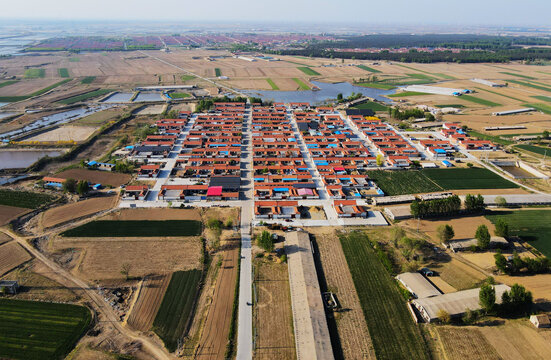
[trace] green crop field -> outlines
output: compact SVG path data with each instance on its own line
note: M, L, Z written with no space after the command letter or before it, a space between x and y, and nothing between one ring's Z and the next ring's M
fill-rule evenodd
M451 80L455 80L458 78L453 77L453 76L441 73L435 73L432 75L435 75L441 78Z
M489 140L495 143L497 143L503 145L510 145L514 143L513 141L502 139L498 136L485 134L471 130L469 130L468 133L470 136L475 137L482 140Z
M353 106L353 108L360 109L370 109L376 112L377 111L388 111L388 107L379 103L369 101L364 103L363 103Z
M298 84L299 88L299 90L310 90L310 87L300 79L298 78L293 78L293 82L294 81Z
M88 77L85 77L81 80L81 84L90 84L97 78L94 76L86 76Z
M153 237L176 236L193 236L200 235L202 230L202 225L200 221L188 220L164 220L156 221L134 220L96 220L63 232L61 236L72 237Z
M191 95L187 93L175 92L169 94L171 98L176 99L182 99L190 97Z
M532 103L528 104L523 104L523 106L530 107L532 107L539 111L540 111L546 114L551 114L551 106L546 104L541 104Z
M7 81L0 83L0 88L13 84L17 83L19 81L17 80L11 80Z
M551 87L538 85L523 81L514 80L510 79L512 80L508 80L508 82L513 83L520 85L537 89L545 91L551 92Z
M357 232L353 232L349 234L340 236L342 246L362 308L377 359L429 359L428 350L418 327L414 322L407 308L406 302L400 293L394 280L389 274L377 257L369 242L367 235Z
M411 194L433 192L440 191L443 189L431 181L419 171L414 170L396 171L371 170L367 173L370 179L374 180L379 187L384 191L385 195L393 196L394 195Z
M423 80L433 81L434 79L434 78L425 74L415 73L409 73L405 75L407 75L412 78Z
M265 80L269 83L270 87L271 85L272 90L280 90L279 88L272 79L269 78Z
M499 93L495 91L492 91L490 90L477 87L475 87L476 89L487 92L500 96L508 98L514 100L522 102L523 100L507 95Z
M307 75L312 76L320 75L321 74L314 70L309 67L305 66L301 67L298 67L298 69Z
M67 68L59 68L58 71L59 76L63 78L69 78L69 72Z
M490 107L501 106L502 104L497 103L487 100L473 96L469 95L461 95L461 97L459 98L466 100L482 105L488 106Z
M493 224L500 218L510 225L509 226L511 235L518 236L522 239L528 242L547 257L551 259L551 210L535 210L524 210L497 212L492 212L492 214L486 216Z
M359 86L374 88L379 89L387 90L391 90L395 88L395 86L393 85L386 84L375 82L361 82L359 83L354 83L354 85Z
M547 148L539 146L520 144L522 145L517 145L514 147L524 150L539 154L540 155L547 155L551 156L551 148Z
M173 273L172 277L157 314L153 323L153 330L163 341L168 350L172 352L176 350L178 339L182 337L188 322L192 315L192 309L198 295L199 284L201 277L201 270L191 270L189 271L180 271Z
M41 69L31 68L33 69L29 69L25 70L24 75L24 77L28 79L43 78L45 77L45 69Z
M551 97L547 96L532 96L532 97L542 101L551 102Z
M425 169L421 172L429 179L445 190L476 189L497 189L516 188L519 186L484 168L455 168L451 169Z
M93 91L72 97L58 101L60 103L68 105L78 102L110 93L113 90L105 89L100 89Z
M536 79L536 78L529 76L515 73L507 72L499 72L506 75L514 76L526 79Z
M0 299L0 359L62 359L71 351L75 344L85 332L91 320L91 313L86 307L74 305L6 299Z
M80 62L80 58L76 57L70 57L69 60L69 62Z
M186 75L180 75L181 80L185 82L186 81L192 80L196 78L195 76L191 75L184 74Z
M381 73L381 71L364 65L357 65L357 67L363 70L374 73Z
M4 205L25 208L34 209L51 202L55 199L53 196L46 194L23 191L18 191L6 189L0 189L0 205Z
M394 98L399 97L417 96L422 95L432 95L427 93L422 92L410 91L403 91L395 94L387 95L385 96Z
M220 68L215 68L215 76L218 77L222 75L221 72Z

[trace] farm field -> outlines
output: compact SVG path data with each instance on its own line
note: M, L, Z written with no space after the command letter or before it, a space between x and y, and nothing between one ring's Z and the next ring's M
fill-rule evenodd
M485 216L494 224L498 219L502 219L509 224L509 230L511 235L520 237L523 241L527 241L531 245L547 257L551 259L551 210L528 209L520 211L495 211Z
M82 125L86 126L91 125L102 125L107 122L114 119L118 116L123 114L127 108L115 108L113 109L109 109L97 112L91 115L78 119L70 124L77 125Z
M25 208L35 209L41 206L49 203L53 201L54 197L50 195L46 194L30 192L26 191L19 191L7 189L0 189L0 205L4 205Z
M412 219L405 220L400 222L401 225L416 231L418 226L420 231L425 233L432 238L435 243L439 242L436 231L439 226L443 224L449 224L454 228L456 240L473 238L477 227L482 224L486 225L491 233L494 231L494 225L485 217L480 215L478 216L466 216L450 218L428 219L424 219L420 220Z
M14 241L10 241L0 246L0 276L1 276L22 264L32 259L31 255L22 247L18 243Z
M461 97L463 100L467 100L471 102L485 106L492 107L500 106L503 104L496 103L482 98L469 95L463 95Z
M546 148L541 146L529 145L522 144L520 145L515 145L515 147L541 155L551 154L551 148Z
M423 174L429 179L445 190L464 189L498 189L517 188L517 185L484 168L456 168L454 169L426 169L422 170Z
M83 84L90 84L97 78L94 76L87 76L85 77L81 80L82 85Z
M155 275L147 276L142 285L137 299L127 320L127 323L135 329L142 331L146 331L150 330L160 306L171 279L171 274L169 275Z
M115 212L111 213L106 216L101 218L101 220L120 220L124 221L129 220L189 220L201 221L201 215L198 209L185 209L163 208L139 208L135 209L122 209Z
M447 359L452 360L477 359L484 360L500 360L501 358L493 347L488 342L478 329L469 327L470 328L456 328L441 326L436 326L435 329L441 342Z
M92 91L79 95L78 95L71 97L58 101L59 103L67 105L73 104L82 101L105 95L111 92L112 92L112 90L106 89L100 89L98 90Z
M379 73L382 72L378 70L371 67L369 67L365 65L358 65L358 69L359 68L366 71L374 73Z
M87 328L91 320L91 312L83 306L18 300L0 299L0 332L2 340L0 344L0 357L19 359L56 359L63 358L72 348Z
M0 226L6 224L12 220L30 211L32 210L30 209L19 207L3 205L0 205Z
M27 69L24 74L24 77L28 79L40 78L44 78L45 76L45 69L39 68L41 69Z
M112 172L95 170L79 169L69 169L57 174L51 176L53 176L66 179L71 178L78 180L86 180L90 182L95 184L99 183L103 185L110 185L116 187L125 184L131 180L131 176L127 174L117 173Z
M391 94L386 96L392 98L404 97L415 96L426 95L430 95L430 94L422 92L410 91L403 91L395 94Z
M414 322L406 306L405 300L400 293L394 281L375 254L365 234L357 232L339 236L345 257L349 267L364 314L377 358L382 359L429 359L428 350L421 335L420 330Z
M353 106L354 108L359 109L369 109L375 111L373 112L382 111L388 111L388 107L379 103L378 103L370 101L364 103Z
M130 266L129 276L144 276L152 274L160 274L183 270L197 269L200 265L201 249L201 241L196 237L180 237L168 239L146 238L56 238L50 246L50 250L74 272L85 279L94 280L119 280L124 278L120 271L124 263Z
M182 236L193 236L200 235L202 230L202 226L201 222L192 220L102 220L96 220L66 231L62 233L62 236L69 237L159 237Z
M327 289L336 295L341 306L345 311L334 313L336 328L342 354L345 359L375 359L375 355L372 342L361 305L354 284L340 241L334 229L330 227L313 227L308 230L315 239Z
M266 78L266 80L270 86L271 86L272 90L280 90L278 86L277 86L273 80L268 78L267 80Z
M433 192L440 191L443 189L431 181L419 171L410 170L406 171L393 171L371 170L367 172L370 179L374 180L380 188L384 191L385 195L393 196L394 195L411 194Z
M224 359L227 346L235 294L239 260L239 246L237 241L229 241L223 246L222 263L218 273L216 282L214 286L213 298L208 311L198 344L197 359Z
M300 79L298 78L293 78L293 81L299 86L299 90L310 90L310 87Z
M296 354L293 330L291 300L290 301L289 278L286 262L278 264L268 260L266 261L260 260L255 262L256 276L255 282L257 294L257 301L255 304L254 321L257 332L256 349L254 359L294 359Z
M173 273L154 321L153 322L153 331L158 334L165 344L168 350L172 352L176 350L178 340L183 336L187 326L191 319L193 306L198 296L199 284L201 277L201 270L190 270L188 271L178 271Z
M47 210L42 216L41 223L44 228L50 228L74 220L100 212L111 208L115 205L117 198L116 196L112 196L108 197L98 197L64 205Z
M66 125L54 129L37 135L30 138L26 139L26 141L52 142L65 141L71 141L80 142L85 140L95 132L97 128L89 126L80 126Z
M58 71L58 75L63 78L69 78L69 72L67 68L59 68Z
M306 66L300 67L297 68L305 74L309 76L314 76L321 75L320 73L316 71L309 67Z

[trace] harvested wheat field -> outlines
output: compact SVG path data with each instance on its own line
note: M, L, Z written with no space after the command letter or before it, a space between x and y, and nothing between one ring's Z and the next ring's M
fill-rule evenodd
M140 238L123 239L119 238L103 238L99 240L83 239L54 239L51 250L56 253L77 251L79 257L71 263L73 272L89 280L121 279L123 276L120 272L123 264L130 264L129 276L140 276L200 268L201 242L198 237L164 239Z
M80 142L85 140L95 132L97 128L92 126L78 126L68 125L59 127L50 131L45 132L25 140L28 141L53 142L64 141L71 141Z
M137 299L126 322L135 329L142 331L148 331L151 327L161 304L163 297L170 282L171 276L170 274L163 275L151 275L146 277L141 285Z
M57 174L51 176L65 179L72 178L76 180L85 180L91 183L95 184L110 185L116 187L125 184L130 181L131 175L106 171L93 170L81 169L69 169Z
M214 290L214 296L208 310L204 325L202 329L197 351L196 359L225 359L226 346L228 342L228 336L236 287L237 274L239 258L239 248L237 240L226 243L223 253L222 263L218 275Z
M0 96L23 96L31 94L37 91L45 88L58 82L60 79L48 79L42 78L44 79L21 80L16 83L0 88Z
M275 263L270 260L261 260L256 262L256 269L255 280L257 299L254 315L254 320L257 331L256 349L254 359L294 359L296 355L295 343L293 331L292 313L289 283L289 276L286 263Z
M430 236L432 240L436 243L440 242L437 237L436 230L438 226L448 224L452 226L455 232L454 240L474 238L475 233L478 226L483 224L487 226L489 231L493 234L495 227L490 221L483 216L466 216L464 217L451 218L435 220L422 220L420 221L413 219L401 222L400 225L409 229L417 231L417 227L419 223L419 231L423 232Z
M31 255L16 242L15 241L11 241L0 246L0 276L8 272L29 260L32 259Z
M24 208L23 208L4 205L0 205L0 226L7 224L7 223L16 218L32 210Z
M486 275L485 274L462 262L455 258L451 258L451 261L440 263L430 267L437 271L441 280L448 284L453 288L459 291L462 290L471 289L478 286L482 281L486 279Z
M43 228L49 228L88 216L92 215L99 212L107 210L115 206L117 200L117 196L110 196L106 197L99 197L64 205L54 208L48 210L42 215L41 222Z
M124 209L111 213L106 216L101 218L101 220L149 220L153 221L166 220L192 220L201 221L201 216L199 210L195 209L183 209L161 208L138 208L134 209Z
M328 290L336 294L344 311L335 314L337 330L343 354L345 359L375 359L374 351L370 336L365 319L345 257L339 240L333 228L309 228L309 232L314 236L318 247L321 264L327 285Z
M510 286L516 283L522 285L533 294L534 302L539 303L547 311L551 311L550 302L551 304L551 274L535 274L537 275L523 276L514 276L502 275L496 276L496 281L505 283Z
M1 245L7 242L12 240L13 239L9 236L1 232L0 233L0 245Z
M442 345L445 354L445 358L449 360L462 360L469 359L492 360L499 360L501 358L493 347L488 343L483 335L478 329L470 327L461 327L437 326L435 328Z
M480 331L485 337L488 343L492 345L502 359L507 360L549 359L551 358L551 343L542 336L540 331L536 330L532 326L525 318L521 320L507 321L504 325L494 326L485 326L479 327Z

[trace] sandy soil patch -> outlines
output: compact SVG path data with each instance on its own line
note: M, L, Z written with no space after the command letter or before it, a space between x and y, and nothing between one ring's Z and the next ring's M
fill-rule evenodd
M6 205L0 205L0 226L8 223L14 219L28 212L32 211L32 210L24 208L8 206Z
M36 79L22 80L16 83L0 88L0 96L25 96L54 84L61 80L57 79L52 79L44 78L42 79Z
M213 207L208 208L201 208L202 213L201 215L204 222L205 222L212 218L218 219L224 223L229 219L231 220L234 226L238 226L240 219L240 208L229 208Z
M69 125L60 127L40 134L25 140L30 141L53 142L64 141L73 141L80 142L86 140L89 136L93 134L97 128L89 126L75 126Z
M158 275L148 276L143 282L137 299L128 318L127 323L134 328L141 331L148 331L151 327L161 304L163 297L170 282L171 276L172 275L167 274L163 275Z
M137 209L125 209L114 212L106 216L101 218L101 220L194 220L201 221L200 211L196 209L183 209L161 208L139 208Z
M519 194L528 194L529 192L521 188L511 188L509 189L485 189L463 190L453 190L453 193L459 195L473 194L490 195L496 195Z
M126 107L119 107L100 111L95 113L77 120L72 123L74 125L85 125L83 126L92 125L102 125L107 122L114 119L118 116L123 114L128 108Z
M148 106L138 112L137 111L137 115L157 115L162 114L166 105L151 105L153 106Z
M126 183L131 180L131 176L127 174L117 173L112 172L95 170L79 169L70 169L54 175L53 176L66 179L71 178L78 180L86 180L94 184L99 183L103 185L110 185L116 187Z
M430 268L437 271L441 279L455 289L460 290L470 289L476 287L480 282L486 278L486 275L470 266L452 257L451 260L447 262L439 263Z
M500 275L495 277L498 282L502 282L510 286L516 283L520 284L524 286L533 293L534 301L536 302L540 302L544 301L548 303L551 302L551 274L536 274L538 275L524 276L516 276ZM546 310L550 310L548 304L542 304Z
M430 236L435 243L440 243L435 232L438 226L448 224L453 227L455 234L454 240L465 239L470 239L474 237L477 227L483 224L487 226L492 235L495 228L493 224L483 216L465 216L467 217L452 218L428 220L422 220L410 219L399 223L402 226L416 231L419 224L419 231L423 232Z
M15 241L11 241L0 246L0 276L10 271L16 267L31 259L32 259L31 255L25 250Z
M64 205L47 210L43 215L41 221L44 228L52 227L87 216L112 208L116 204L117 198L116 196L111 196L109 197L99 197Z
M429 279L434 285L444 293L450 293L458 291L446 282L439 276L431 276Z

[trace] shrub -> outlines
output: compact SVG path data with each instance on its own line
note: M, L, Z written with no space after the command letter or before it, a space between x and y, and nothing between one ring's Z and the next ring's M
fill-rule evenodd
M443 244L447 242L453 238L455 234L452 226L445 224L438 226L437 231L437 235L440 240Z
M443 324L449 324L451 321L451 317L449 313L443 309L440 309L437 314L439 321Z
M495 230L494 232L496 236L500 236L506 238L509 236L509 225L501 218L497 220L495 224Z
M212 218L207 221L207 227L210 229L220 229L222 224L220 220L213 218Z
M481 286L479 292L479 303L483 310L487 312L491 311L494 308L496 299L495 288L491 285L486 283Z
M257 239L257 244L263 249L268 252L272 252L274 250L274 246L271 234L268 231L264 230Z

